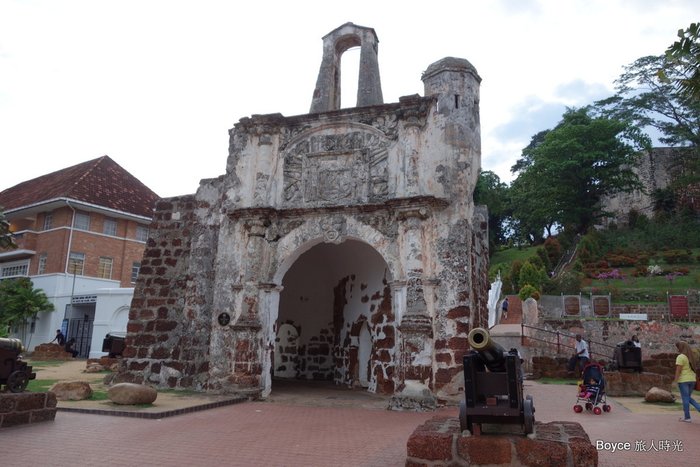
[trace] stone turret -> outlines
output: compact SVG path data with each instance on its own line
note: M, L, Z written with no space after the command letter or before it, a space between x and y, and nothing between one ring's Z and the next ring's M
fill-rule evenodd
M349 22L339 27L330 33L323 37L323 56L315 90L313 96L310 113L326 112L340 109L341 101L341 79L340 66L342 54L352 47L361 47L357 97L357 107L371 106L383 104L383 101L377 55L378 51L378 39L374 29L355 25Z

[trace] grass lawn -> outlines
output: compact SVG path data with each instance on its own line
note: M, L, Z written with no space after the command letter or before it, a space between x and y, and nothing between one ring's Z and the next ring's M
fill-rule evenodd
M530 247L518 248L514 247L500 251L497 251L490 259L489 276L495 276L499 270L503 273L510 270L511 264L514 261L518 260L523 262L536 254L535 252L538 247Z
M25 361L29 364L34 368L50 367L54 367L62 365L66 361L58 360L41 361L37 360L37 361L29 359L22 359Z

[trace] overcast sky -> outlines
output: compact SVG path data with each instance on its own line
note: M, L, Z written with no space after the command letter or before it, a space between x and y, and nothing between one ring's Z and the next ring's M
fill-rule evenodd
M507 0L411 1L354 0L350 2L323 1L31 0L0 0L0 189L106 154L162 197L194 193L201 179L224 174L228 147L228 131L241 117L278 112L288 116L308 113L322 54L322 37L345 22L374 28L379 38L379 63L385 103L397 102L400 96L424 93L420 74L432 63L448 55L468 59L481 75L482 169L495 171L504 181L511 181L510 168L534 133L555 126L567 106L581 106L610 95L623 66L642 56L661 54L691 22L700 20L699 0ZM349 50L344 57L344 84L357 78L347 76L360 54ZM354 106L354 89L343 87L344 96L343 107Z

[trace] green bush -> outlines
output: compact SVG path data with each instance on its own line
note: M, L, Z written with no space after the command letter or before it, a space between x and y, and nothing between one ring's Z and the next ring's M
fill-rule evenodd
M537 289L533 286L529 284L525 284L520 290L518 294L519 298L523 301L529 298L533 298L539 301L540 295Z
M679 249L675 249L673 250L663 251L661 254L662 259L668 264L688 263L691 262L691 251L688 249L683 250Z
M559 241L556 237L549 236L545 241L543 247L549 259L549 262L552 268L558 263L562 256L563 249Z
M584 275L580 272L579 272L573 270L562 273L557 279L551 281L551 292L547 291L552 294L577 294L581 291Z
M605 260L610 267L629 267L634 266L637 262L636 258L620 253L610 253L605 256Z

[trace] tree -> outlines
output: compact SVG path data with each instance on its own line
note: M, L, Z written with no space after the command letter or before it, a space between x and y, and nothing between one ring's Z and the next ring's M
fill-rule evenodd
M659 142L674 147L690 148L676 153L674 157L672 187L677 193L676 197L680 200L691 199L693 187L700 182L700 82L700 49L699 28L696 22L684 31L680 30L678 34L679 40L669 47L665 54L640 58L624 68L624 72L616 81L616 94L612 97L595 103L595 108L601 115L629 122L641 128L652 128L660 133Z
M680 71L680 75L674 79L668 76L663 68L659 70L659 77L662 81L666 80L671 81L677 87L679 94L683 96L691 102L696 102L700 101L700 24L696 23L691 23L687 29L678 31L679 40L674 42L666 51L665 56L668 62L674 65Z
M11 248L15 248L16 246L13 241L12 234L10 231L10 226L9 222L5 217L4 213L0 208L0 249Z
M514 218L531 230L538 228L542 233L546 230L550 233L554 225L581 234L595 224L598 217L605 215L601 211L601 198L620 192L628 192L642 186L632 169L637 161L639 149L649 146L649 140L638 128L627 122L604 117L591 117L589 108L567 109L558 125L541 137L541 132L523 152L523 156L512 170L520 172L512 187L514 204Z
M39 289L35 289L32 282L29 278L23 277L22 278L8 279L0 281L0 336L7 335L10 325L23 322L28 318L34 317L41 312L49 312L54 310L54 306L48 299L43 291Z
M482 171L478 178L474 193L474 200L475 204L482 204L488 206L489 247L491 252L495 251L495 246L501 244L505 244L507 239L505 224L506 219L509 215L508 200L508 187L506 183L501 182L497 174L491 171Z

